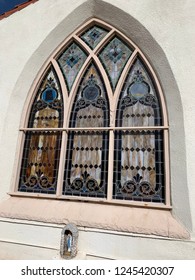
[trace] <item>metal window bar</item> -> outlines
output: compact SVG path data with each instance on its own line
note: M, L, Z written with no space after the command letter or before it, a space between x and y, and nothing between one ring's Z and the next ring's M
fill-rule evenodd
M98 131L106 131L125 130L134 130L132 131L141 130L168 130L169 128L169 126L136 126L132 127L83 127L75 128L77 127L71 128L20 128L19 130L24 132L29 131L89 131L93 130Z

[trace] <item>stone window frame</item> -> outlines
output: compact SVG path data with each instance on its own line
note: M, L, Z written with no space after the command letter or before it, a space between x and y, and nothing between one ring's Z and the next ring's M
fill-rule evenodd
M64 117L64 126L58 129L62 131L62 143L67 143L67 132L74 128L69 128L68 125L71 110L80 80L91 60L94 60L101 73L107 89L108 97L111 101L111 95L112 97L112 102L110 102L110 112L116 112L117 105L121 89L125 80L127 73L136 57L139 55L151 74L153 78L159 94L159 99L161 103L163 122L163 126L147 127L147 129L159 129L164 131L164 139L165 187L165 203L142 202L136 201L123 201L112 199L112 190L113 172L108 172L109 175L108 180L108 188L107 199L69 196L62 195L63 180L65 160L66 145L62 145L60 156L57 190L55 195L18 192L19 172L17 173L13 190L9 194L11 195L25 197L39 197L51 199L76 200L108 203L112 204L141 206L155 208L162 208L171 209L170 193L169 140L169 132L168 117L164 95L159 81L155 72L147 59L143 53L130 39L117 29L114 27L101 20L92 18L65 39L53 53L43 66L36 78L30 90L28 98L25 105L23 116L21 123L19 139L20 145L20 150L18 162L18 170L20 170L22 155L22 148L24 144L25 133L26 131L35 130L27 127L30 110L34 100L35 95L38 89L43 77L51 65L55 70L58 76L62 91L64 102L67 106L68 110L65 110ZM133 52L125 66L119 80L114 92L114 97L112 96L112 89L106 72L99 60L97 54L100 48L108 42L116 33L121 39L134 48ZM59 55L73 39L75 41L88 53L88 57L79 72L70 93L67 91L63 75L56 60ZM79 37L85 29L96 24L109 30L109 32L93 50L84 43ZM114 131L115 129L113 121L111 125L108 129L110 132L109 140L110 144L109 153L109 165L108 170L113 170ZM112 113L111 117L114 121L114 113Z

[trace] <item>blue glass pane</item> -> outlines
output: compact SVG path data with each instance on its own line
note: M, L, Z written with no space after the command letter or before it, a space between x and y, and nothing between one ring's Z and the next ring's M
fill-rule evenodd
M107 35L107 33L109 32L102 28L97 26L93 26L81 35L81 39L92 49L94 49L105 36Z
M44 90L42 94L42 100L43 100L48 103L50 103L54 101L57 97L57 91L55 89L51 88L48 88Z
M129 89L129 93L136 99L138 100L142 98L144 96L149 93L149 85L148 87L147 83L143 82L134 82L134 83L130 85Z
M123 42L119 39L120 38L114 37L111 42L108 43L104 49L100 52L99 57L108 75L111 85L114 91L121 73L124 68L124 67L132 53L132 50Z
M73 84L76 77L78 73L85 61L87 57L85 53L79 46L74 43L72 43L60 56L57 61L61 69L65 79L68 90L69 92L71 89Z

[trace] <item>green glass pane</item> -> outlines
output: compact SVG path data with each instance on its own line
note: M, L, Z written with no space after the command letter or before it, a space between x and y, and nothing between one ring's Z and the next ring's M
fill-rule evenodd
M92 49L94 49L98 44L106 35L109 32L104 29L100 27L96 26L93 26L81 35L81 39Z
M132 53L132 50L123 42L119 39L120 38L115 37L106 45L104 49L100 52L99 57L108 75L111 85L114 91L121 73L124 67Z
M78 73L85 61L87 57L85 53L79 46L74 43L72 43L60 56L57 61L63 73L66 83L69 92L71 89L73 84L76 77Z

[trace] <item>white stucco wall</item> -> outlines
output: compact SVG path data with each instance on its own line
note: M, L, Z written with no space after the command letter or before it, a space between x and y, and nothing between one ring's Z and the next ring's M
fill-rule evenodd
M159 237L142 235L136 235L122 232L118 232L85 227L79 227L78 250L76 258L77 260L86 259L124 259L149 260L153 259L157 260L166 259L172 260L175 259L186 260L195 259L195 242L186 240L168 239L164 239ZM31 222L25 222L21 220L0 219L0 226L2 230L0 233L0 259L61 259L59 251L61 234L63 227L62 225ZM15 235L15 239L13 242L13 235Z
M195 2L191 0L146 0L109 0L103 1L65 0L39 0L39 1L16 13L7 18L0 21L0 110L1 114L0 123L0 197L3 201L8 198L7 192L12 188L13 178L17 164L16 160L18 135L18 131L23 110L29 90L39 70L52 52L69 34L90 17L96 16L117 27L133 40L142 50L148 58L158 75L166 97L170 124L171 182L173 214L177 219L191 234L191 239L195 238L195 161L193 160L195 151L195 133L193 128L195 121L195 97L194 92L195 88L193 80L195 70L193 56L195 48L195 35L194 24Z

